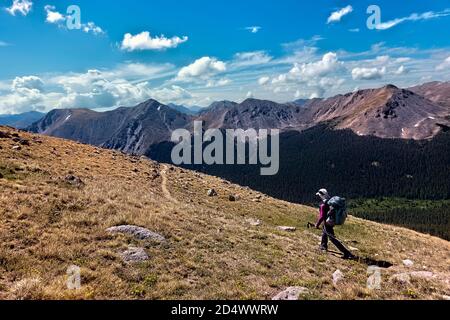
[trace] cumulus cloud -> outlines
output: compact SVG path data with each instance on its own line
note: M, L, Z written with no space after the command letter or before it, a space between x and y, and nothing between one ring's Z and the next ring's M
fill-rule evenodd
M250 32L254 34L258 33L262 28L263 27L257 26L249 26L251 27L246 27L245 29Z
M262 86L263 86L269 83L270 79L269 77L265 76L261 77L258 80L258 84Z
M155 79L174 71L171 65L150 65L129 63L129 65L120 65L114 69L104 71L93 69L83 73L72 73L42 78L35 76L18 77L9 82L9 86L2 82L0 86L2 93L0 97L0 113L18 113L32 110L45 111L55 108L80 108L103 109L113 108L121 106L132 106L152 98L157 99L164 103L175 102L182 102L194 98L191 93L179 86L151 87L149 81L139 80L139 73L136 69L140 67L151 73L146 75Z
M327 21L328 24L338 22L345 16L353 12L353 7L350 5L347 6L339 10L332 13L329 17Z
M437 72L438 71L442 71L448 69L450 69L450 56L448 57L440 64L436 67Z
M55 6L47 5L44 7L44 11L45 9L47 15L46 20L46 22L53 24L59 23L60 22L65 21L66 17L62 14L56 11L54 10L56 10Z
M308 63L299 64L295 64L293 68L289 72L290 75L296 77L302 77L308 79L325 76L330 73L334 72L343 67L343 63L338 60L336 53L330 52L325 54L320 61Z
M69 17L57 11L55 6L47 5L43 8L46 12L46 22L50 24L55 24L62 28L66 27L65 23ZM94 22L88 22L80 25L80 30L86 33L91 33L95 35L100 35L105 33L103 29L95 24Z
M12 90L16 92L21 90L22 89L31 89L29 90L35 89L39 91L42 91L44 86L42 79L36 76L26 76L22 77L16 77L13 81L12 86Z
M412 22L424 20L434 19L443 17L450 16L450 8L439 12L435 12L431 11L419 14L418 13L414 13L409 16L395 19L387 21L382 23L376 24L376 29L379 30L387 30L396 26L402 23L410 21Z
M381 79L386 73L386 67L378 68L363 68L357 67L352 70L352 78L355 80L370 80Z
M194 79L198 79L207 80L211 77L217 74L225 72L227 68L226 63L215 58L207 57L203 57L198 59L193 63L189 65L182 68L178 73L176 80L183 81L189 81Z
M149 31L145 31L135 35L129 33L125 34L121 46L122 50L131 52L131 51L154 50L164 50L172 48L176 48L178 45L188 41L188 37L186 36L181 37L175 36L171 38L167 38L163 35L154 37L153 38Z
M6 11L10 14L14 16L17 14L15 13L20 13L24 16L27 16L30 11L31 11L33 4L31 0L14 0L11 6L11 7L6 8Z

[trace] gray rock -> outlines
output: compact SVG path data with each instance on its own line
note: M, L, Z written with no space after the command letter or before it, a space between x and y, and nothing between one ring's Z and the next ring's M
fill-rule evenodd
M300 295L304 295L309 293L309 289L302 287L289 287L284 291L272 298L272 300L277 301L281 301L285 300L286 301L290 300L290 301L294 300L298 300Z
M119 233L129 235L139 240L149 240L159 242L164 242L166 239L161 235L157 233L151 231L145 228L131 225L124 225L120 226L112 227L108 229L107 228L107 232L114 233Z
M430 279L434 278L434 274L432 272L426 271L419 271L415 272L412 272L410 273L411 277L423 279Z
M397 282L403 284L409 284L411 280L411 278L409 274L407 273L399 273L401 274L396 274L391 277L391 281Z
M19 151L23 148L22 147L18 145L16 145L12 147L12 150Z
M412 267L414 264L414 262L408 259L402 261L405 266L408 267Z
M294 232L298 229L294 227L284 226L279 226L278 229L282 231L289 232Z
M126 263L136 263L143 262L149 260L149 257L145 251L144 248L134 247L130 247L125 251L124 251L121 255L123 259Z
M444 295L443 294L442 299L445 300L450 301L450 296Z
M246 218L246 222L250 225L253 226L257 227L255 226L260 226L262 223L262 221L258 219L249 218L247 220Z
M336 270L333 274L333 283L335 286L339 284L344 278L344 274L339 270Z
M213 197L217 196L217 192L213 189L209 189L207 193L207 194L209 197Z

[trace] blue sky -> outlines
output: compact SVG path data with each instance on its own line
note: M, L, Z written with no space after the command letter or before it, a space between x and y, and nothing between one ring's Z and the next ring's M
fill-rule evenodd
M70 108L79 107L105 110L121 106L131 106L150 98L154 98L164 102L206 106L216 100L230 100L241 101L248 97L274 100L284 102L300 98L325 97L364 88L375 87L390 83L405 87L433 80L450 81L450 4L447 0L423 1L326 1L271 0L221 1L193 0L188 1L96 0L0 0L0 113L15 113L33 110L47 111L56 108ZM70 5L78 5L81 13L81 29L69 29L67 22L72 18L65 13ZM381 19L374 29L367 28L367 8L375 2L380 9Z

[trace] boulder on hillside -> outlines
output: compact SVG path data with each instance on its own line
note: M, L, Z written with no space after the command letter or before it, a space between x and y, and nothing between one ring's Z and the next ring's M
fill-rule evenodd
M132 236L138 240L147 240L159 242L163 242L167 239L161 235L157 233L151 231L145 228L132 225L120 225L122 226L118 226L112 227L106 230L107 232L116 234L118 233Z
M308 289L304 287L290 287L285 290L281 292L271 299L274 301L292 301L299 300L300 295L305 295L309 293Z
M128 249L121 254L123 260L127 263L134 263L145 262L145 261L149 260L149 255L145 252L144 248L136 247L129 247Z

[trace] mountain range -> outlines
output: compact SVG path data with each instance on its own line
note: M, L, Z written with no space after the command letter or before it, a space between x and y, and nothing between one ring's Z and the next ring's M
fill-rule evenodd
M282 104L270 101L248 99L240 103L225 101L216 102L206 109L196 112L186 111L185 107L166 106L154 100L149 100L131 108L123 108L101 113L84 109L75 109L53 110L42 119L29 127L30 131L139 154L144 154L150 146L170 139L172 130L179 128L191 128L193 120L201 120L205 122L205 128L235 129L262 128L279 129L283 131L301 131L323 123L332 123L334 129L349 129L361 136L423 140L432 138L450 127L450 82L434 82L407 89L401 89L391 85L376 89L361 90L325 99L315 99Z

